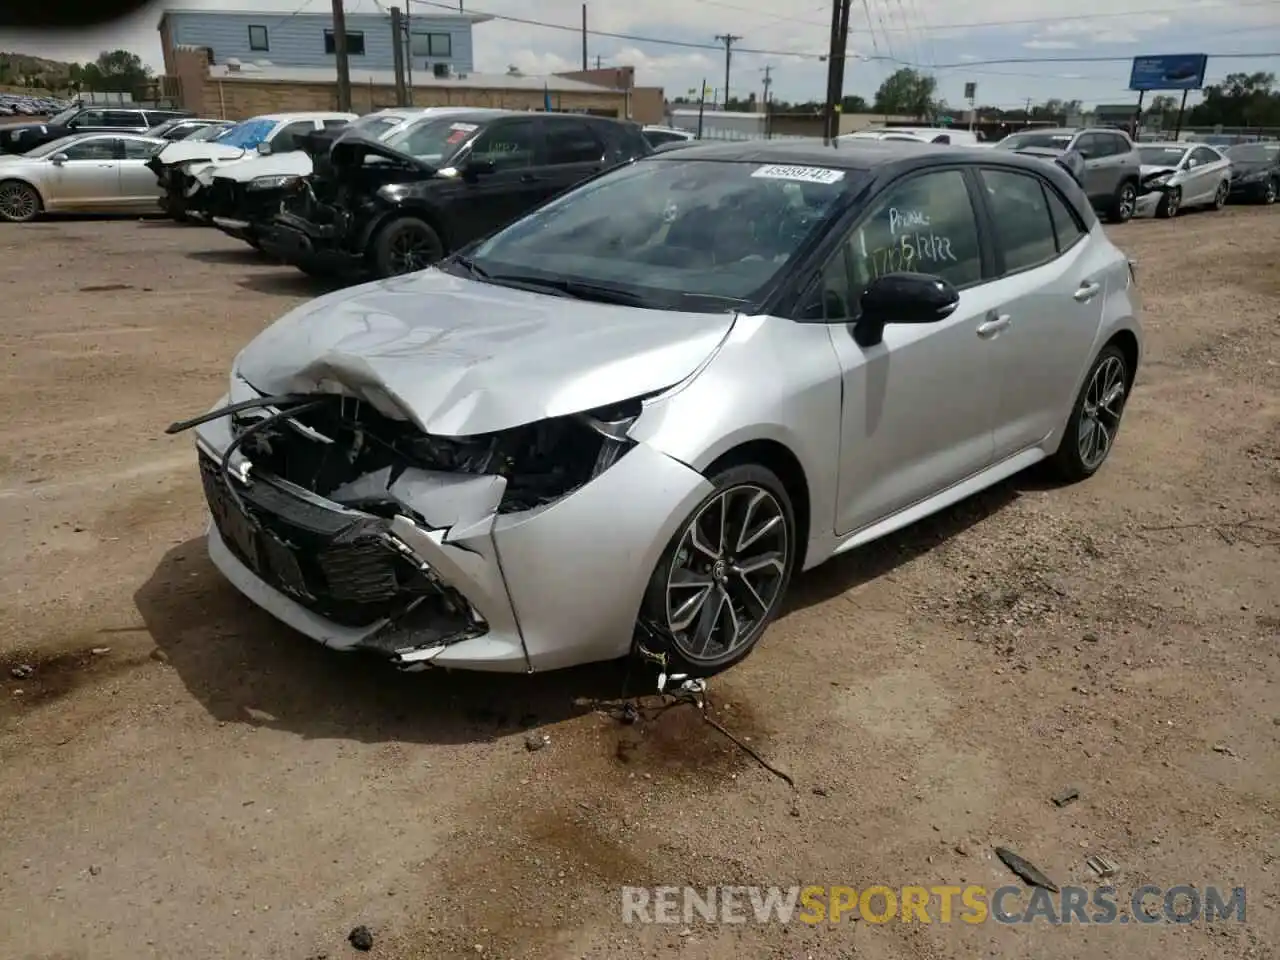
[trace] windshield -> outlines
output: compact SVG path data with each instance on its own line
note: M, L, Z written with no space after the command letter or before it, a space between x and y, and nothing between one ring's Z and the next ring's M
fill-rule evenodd
M46 121L48 125L64 125L71 119L77 115L81 110L80 106L76 105L67 108Z
M1139 146L1138 150L1141 164L1149 166L1175 166L1179 164L1187 151L1187 147L1175 146Z
M262 118L255 118L241 122L228 130L225 135L218 138L218 142L250 151L264 141L276 124L273 120Z
M1280 145L1246 144L1231 147L1224 152L1229 159L1244 162L1263 162L1277 159L1280 155Z
M40 158L52 156L83 137L83 134L77 135L72 134L50 142L28 151L24 156L31 158Z
M1073 133L1020 133L1011 135L998 142L995 146L1000 149L1011 150L1017 150L1029 148L1038 148L1066 150L1073 139Z
M421 120L388 138L385 142L388 147L434 165L441 165L450 157L457 153L459 149L479 128L478 124L439 118Z
M691 299L712 299L719 310L745 302L767 289L805 242L824 228L861 181L852 171L800 166L732 162L663 160L632 163L566 194L502 230L475 249L471 262L491 278L583 285L627 293L637 305L661 309L694 309Z

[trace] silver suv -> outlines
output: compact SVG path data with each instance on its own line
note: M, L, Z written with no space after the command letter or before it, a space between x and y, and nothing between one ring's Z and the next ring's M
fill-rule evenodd
M1084 188L1093 207L1117 223L1127 221L1134 215L1138 195L1141 161L1136 147L1124 131L1108 128L1045 128L1024 131L1007 136L995 145L996 149L1056 157L1074 151L1084 159Z

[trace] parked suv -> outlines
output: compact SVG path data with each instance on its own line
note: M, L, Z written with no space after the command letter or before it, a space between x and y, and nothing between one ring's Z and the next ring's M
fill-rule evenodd
M36 147L72 134L92 132L127 132L141 134L168 120L192 116L191 111L76 104L43 122L17 125L0 128L0 153L23 154Z
M1007 136L996 144L994 148L1028 154L1057 157L1069 152L1077 152L1084 160L1084 188L1094 208L1116 222L1128 221L1134 214L1137 204L1141 163L1137 148L1125 132L1109 128L1047 128L1027 130Z
M583 115L488 110L456 114L420 124L384 141L348 135L335 141L327 162L329 174L302 181L270 233L262 237L262 248L310 273L369 273L383 277L420 270L530 211L552 197L606 169L654 152L636 123Z

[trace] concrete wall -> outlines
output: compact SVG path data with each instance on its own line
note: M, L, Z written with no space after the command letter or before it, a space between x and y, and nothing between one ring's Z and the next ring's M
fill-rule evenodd
M301 14L283 17L277 13L227 13L212 11L174 11L164 14L160 29L166 72L172 72L169 49L179 46L210 47L216 64L224 64L232 58L246 62L266 60L277 66L312 67L334 67L334 55L325 51L325 32L333 26L329 14ZM431 33L450 34L452 53L449 58L413 55L414 71L430 71L429 63L448 63L457 74L473 71L472 21L467 17L420 15L415 11L410 22L415 38ZM363 33L365 53L350 55L352 70L392 70L394 47L389 16L377 14L347 14L346 33ZM250 49L249 26L267 28L268 51Z
M183 84L184 107L199 113L236 120L267 113L337 109L336 83L304 83L240 78L220 80L209 79L203 73ZM466 106L540 110L544 107L542 91L489 88L467 88L455 83L448 86L415 85L413 100L415 106ZM552 108L566 111L589 110L607 112L620 117L625 115L626 95L623 91L603 90L596 92L551 93ZM395 89L390 85L352 84L352 108L357 114L395 105Z

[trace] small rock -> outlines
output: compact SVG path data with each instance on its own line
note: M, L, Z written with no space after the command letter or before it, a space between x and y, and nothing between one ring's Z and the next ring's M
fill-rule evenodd
M348 936L348 940L354 949L364 952L371 950L373 943L373 935L367 926L363 925L359 925L351 930Z
M550 744L550 736L543 734L544 735L531 734L524 739L526 751L533 752L543 749Z
M169 656L161 649L157 647L151 651L150 656L151 659L161 663L169 663Z
M828 789L822 786L816 786L812 788L812 792L815 796L824 797L828 797L829 793Z
M1083 635L1082 640L1089 643L1096 643L1100 641L1097 635L1093 633L1087 633Z
M94 864L96 865L90 865L89 870L90 875L95 876L100 875L101 871L101 866Z
M21 680L32 676L34 672L34 668L30 665L26 664L22 664L12 668L10 672L11 677Z
M95 656L100 656L108 654L112 651L110 647L96 647L91 649L91 654Z
M1070 787L1052 797L1052 802L1059 807L1063 807L1078 799L1080 792L1078 788Z
M953 850L955 853L961 856L969 856L970 852L966 844L961 842L954 845Z
M1236 757L1237 755L1231 747L1225 744L1219 743L1212 746L1212 751L1231 757Z

